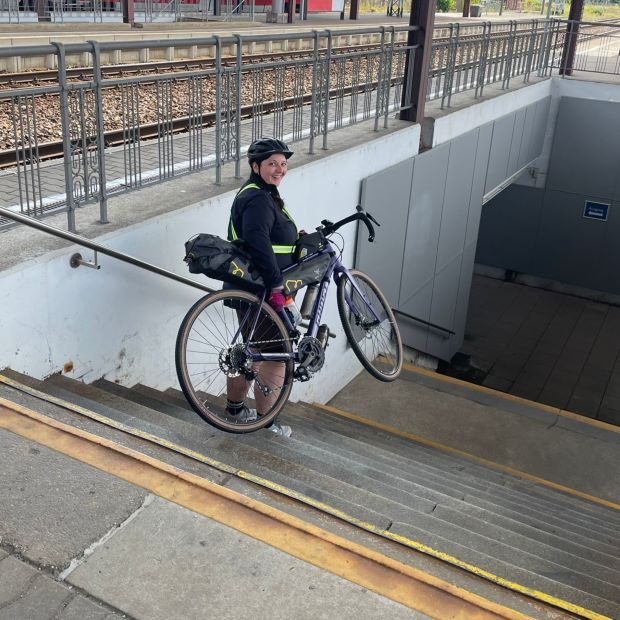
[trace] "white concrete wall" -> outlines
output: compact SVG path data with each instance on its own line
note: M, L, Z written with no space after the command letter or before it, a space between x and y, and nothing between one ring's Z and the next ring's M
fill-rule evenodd
M174 348L177 331L184 314L201 295L200 291L168 280L105 256L99 256L100 270L69 268L69 257L77 250L90 259L92 252L71 246L0 273L0 369L7 366L41 379L72 365L69 376L90 382L102 377L130 386L139 382L161 389L177 385L174 363ZM413 126L384 136L370 133L368 143L318 159L298 169L293 165L280 190L299 227L311 230L325 218L335 221L351 213L360 199L361 179L416 155L419 142L419 126ZM196 232L211 232L225 236L233 191L100 237L96 240L115 249L184 275L189 275L182 260L184 242ZM337 335L328 348L325 367L311 382L296 385L292 398L325 402L362 369L348 348L339 321L335 300L335 287L331 287L323 319ZM355 225L341 229L345 245L343 262L352 266L355 246ZM185 180L179 179L161 188L181 188ZM377 243L390 243L378 228ZM140 200L140 192L134 194L136 202Z
M503 94L454 111L449 110L443 115L435 120L433 136L433 147L440 145L481 126L491 122L545 98L551 93L553 80L547 80L513 91L508 90Z
M601 101L620 102L620 89L617 84L608 84L589 81L583 81L573 78L567 79L559 77L554 77L543 84L548 84L549 92L552 97L546 134L541 155L534 163L530 172L524 174L515 181L517 184L541 189L545 187L552 148L559 105L561 97L569 97Z

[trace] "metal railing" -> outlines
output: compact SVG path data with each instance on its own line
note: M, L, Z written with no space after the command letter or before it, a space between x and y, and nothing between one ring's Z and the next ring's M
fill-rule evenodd
M569 20L556 23L554 28L553 39L553 47L550 59L550 67L561 75L567 76L579 73L592 73L619 76L620 70L620 20L615 19L602 22L580 22Z
M0 90L0 156L10 157L0 175L0 205L35 218L66 210L69 230L74 231L76 208L98 202L100 222L108 222L108 197L198 170L213 169L215 183L221 182L223 165L232 162L239 178L246 147L259 136L272 135L293 143L305 142L309 152L328 147L330 132L371 119L374 131L386 126L408 98L411 79L404 70L411 67L417 50L406 46L408 27L386 27L279 35L211 37L205 39L76 44L0 49L0 59L18 55L25 57L46 56L58 67L58 80L33 87ZM533 75L545 76L557 68L565 48L573 36L577 58L590 58L596 44L610 56L618 42L618 25L580 25L554 20L438 27L432 48L428 98L440 100L442 107L450 106L453 94L468 90L478 98L492 82L506 89L517 76L525 82ZM102 73L102 58L122 53L164 50L178 47L193 48L195 54L212 58L212 65L199 69L184 68L171 73L123 76ZM272 56L250 57L245 52L273 52L278 44L296 54L279 59ZM93 67L82 75L67 72L72 64ZM594 68L618 73L617 55L613 67L594 62ZM363 47L346 47L351 36L363 39ZM0 217L0 228L12 223Z
M0 207L0 215L50 235L93 250L95 257L95 262L84 261L79 253L75 253L70 260L70 265L75 268L83 265L98 269L97 254L102 254L166 278L198 289L211 294L215 290L198 282L157 266L84 237L71 232L68 232L35 219L12 212Z
M512 79L518 76L527 82L533 73L537 74L545 68L552 26L549 20L527 20L491 23L487 22L475 26L476 30L472 33L472 27L456 23L450 25L446 37L434 42L429 75L428 100L441 99L442 108L450 105L452 94L474 89L475 97L481 96L486 85L502 82L502 88L508 88Z
M366 45L359 48L336 47L332 31L275 36L229 37L149 42L64 44L0 51L0 56L12 54L52 56L59 72L56 83L34 87L0 90L0 121L10 128L0 149L13 155L12 176L14 191L5 190L9 179L0 175L0 202L14 200L7 207L36 217L67 210L69 230L75 230L75 210L86 203L99 202L101 222L107 222L108 196L190 172L214 168L216 184L221 181L222 165L234 161L236 176L241 175L241 163L248 145L259 136L274 135L293 143L306 140L311 154L317 146L327 149L329 132L367 120L374 120L374 127L387 126L389 113L400 108L407 58L412 66L415 49L405 46L408 27L337 31L338 42L346 41L348 36L364 37ZM214 59L211 68L127 77L104 77L101 68L101 54L119 50L168 48L189 43L206 51ZM270 58L247 60L243 53L244 47L268 48L278 40L299 53L282 60ZM69 58L93 67L88 76L68 77ZM63 157L44 164L45 154Z

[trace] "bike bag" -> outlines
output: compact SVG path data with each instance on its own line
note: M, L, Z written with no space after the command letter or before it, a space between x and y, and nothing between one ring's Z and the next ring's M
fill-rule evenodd
M331 258L329 254L323 254L301 262L283 270L283 277L284 293L289 294L293 293L301 288L310 284L320 282L324 275L330 262Z
M300 261L309 255L318 251L324 247L325 243L325 239L323 235L317 231L317 232L301 235L299 239L296 241L294 255L296 260Z
M211 234L202 233L194 236L185 243L185 249L186 255L184 260L188 265L190 273L202 273L214 279L238 285L243 288L258 289L264 288L264 281L252 264L250 254L244 249L242 239L230 242Z

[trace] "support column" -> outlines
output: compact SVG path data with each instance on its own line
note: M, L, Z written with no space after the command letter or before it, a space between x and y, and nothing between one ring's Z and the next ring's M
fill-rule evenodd
M579 23L582 19L584 0L572 0L569 13L565 40L562 58L559 71L560 75L572 75L575 54L579 30Z
M431 54L436 0L412 0L409 25L418 27L420 29L408 32L407 47L418 46L414 51L413 68L410 67L411 53L408 53L405 67L405 71L402 104L403 109L400 114L400 119L421 123L424 115L424 109L427 91L428 74Z
M122 0L123 23L127 23L133 25L135 21L134 10L134 0Z
M351 0L350 5L350 10L349 19L352 20L356 20L358 19L359 11L359 1L357 0Z

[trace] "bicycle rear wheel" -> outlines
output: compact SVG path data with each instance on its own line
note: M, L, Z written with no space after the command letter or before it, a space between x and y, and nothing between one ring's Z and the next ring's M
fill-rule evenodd
M401 336L393 313L384 295L369 276L359 270L349 270L351 278L344 274L338 282L337 301L341 321L348 340L355 354L367 371L377 379L387 382L395 380L400 375L403 354ZM353 279L360 292L353 286Z
M184 394L195 411L208 423L222 430L237 433L250 432L266 426L278 415L288 398L292 387L294 364L292 360L273 362L251 362L251 352L276 353L291 353L292 347L286 328L274 310L254 295L242 291L225 290L202 297L189 311L180 326L176 342L175 359L178 379ZM243 401L248 408L257 409L258 419L250 420L247 415L232 415L227 410L227 392L234 392L236 402Z

